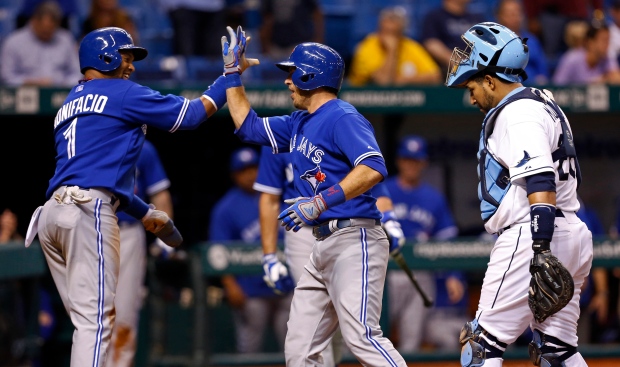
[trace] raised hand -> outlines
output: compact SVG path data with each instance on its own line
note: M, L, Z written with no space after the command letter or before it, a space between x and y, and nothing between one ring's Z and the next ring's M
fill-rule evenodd
M221 38L222 50L224 65L224 75L235 73L240 74L249 67L255 65L259 65L259 60L251 58L247 59L245 56L245 52L247 45L252 38L246 35L241 26L238 26L236 32L228 25L227 29L229 37L224 36Z

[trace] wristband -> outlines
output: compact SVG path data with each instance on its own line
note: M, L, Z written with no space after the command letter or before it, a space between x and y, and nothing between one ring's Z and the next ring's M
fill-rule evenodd
M225 83L226 89L243 86L239 73L233 73L229 74L226 74L224 78L225 78Z
M382 213L381 223L384 223L390 220L397 220L397 219L393 210L390 210Z
M215 80L213 84L212 84L203 92L203 96L211 101L218 111L227 101L226 92L226 79L224 76L220 76Z
M553 235L555 222L555 213L556 209L553 205L541 203L538 203L530 206L530 211L532 240L542 240L551 241Z
M346 198L344 192L342 188L339 184L336 184L327 189L322 191L319 195L323 198L327 208L330 208L341 204L345 202Z
M134 195L130 203L124 209L125 212L135 218L141 220L148 212L150 208L148 204L147 204L141 199L135 195Z

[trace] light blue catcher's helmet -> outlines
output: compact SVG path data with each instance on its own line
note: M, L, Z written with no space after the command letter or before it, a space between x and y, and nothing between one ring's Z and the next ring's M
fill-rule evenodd
M446 86L454 88L463 87L463 83L479 72L485 70L495 73L498 77L508 82L517 83L524 82L528 78L525 70L529 57L528 47L526 43L527 39L522 39L512 31L503 25L492 22L483 22L473 26L461 36L466 45L464 50L457 48L453 50L446 79Z

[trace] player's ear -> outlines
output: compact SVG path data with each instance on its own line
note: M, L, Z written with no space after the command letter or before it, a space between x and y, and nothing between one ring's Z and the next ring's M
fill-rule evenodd
M488 74L484 76L484 84L486 84L488 88L492 90L495 88L495 84L496 82L492 76Z

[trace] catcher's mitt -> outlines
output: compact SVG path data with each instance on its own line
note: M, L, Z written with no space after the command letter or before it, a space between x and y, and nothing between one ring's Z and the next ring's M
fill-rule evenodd
M572 298L574 291L574 283L571 275L558 259L551 253L549 241L543 240L535 240L533 244L534 255L530 263L530 272L532 276L529 289L528 302L530 308L537 322L542 322L566 306Z

